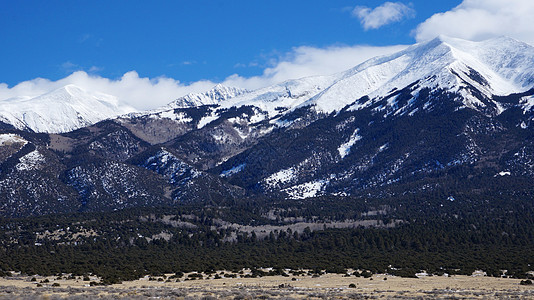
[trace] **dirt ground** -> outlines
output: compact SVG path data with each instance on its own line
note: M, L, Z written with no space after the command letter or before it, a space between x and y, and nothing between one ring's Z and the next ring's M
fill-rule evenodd
M327 274L316 278L309 276L293 276L287 277L277 276L257 278L230 278L191 280L176 282L168 282L151 280L147 277L137 280L109 286L89 286L89 281L60 279L53 277L36 277L36 281L31 281L32 277L16 276L0 279L0 299L145 299L149 298L168 299L380 299L518 299L534 299L534 286L519 285L519 279L498 278L479 276L434 276L419 278L403 278L386 275L375 275L371 278L355 277L344 277L340 274ZM60 286L53 287L54 282ZM96 276L90 279L97 281ZM45 278L50 282L44 283ZM349 287L352 283L356 287Z

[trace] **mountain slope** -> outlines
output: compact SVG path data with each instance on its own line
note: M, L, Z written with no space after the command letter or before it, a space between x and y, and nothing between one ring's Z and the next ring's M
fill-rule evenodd
M460 103L457 109L472 108L487 115L497 115L514 105L519 105L526 113L532 109L532 100L528 96L528 90L533 86L534 54L532 47L512 39L501 38L480 42L472 42L444 37L440 37L433 40L412 46L396 54L372 59L348 71L328 76L318 76L292 80L226 99L213 105L187 109L174 109L149 115L150 122L160 124L162 119L174 120L177 135L167 135L156 142L165 142L183 135L180 147L191 153L213 152L215 148L224 149L230 140L236 149L250 146L263 136L275 130L285 128L302 128L316 120L350 106L350 110L358 110L371 107L385 117L423 112L438 104L432 98L424 99L428 92L437 90L455 95L448 100ZM526 92L525 96L513 103L504 99L507 94ZM220 164L229 157L227 153L206 165ZM523 127L532 122L525 116ZM191 147L198 142L207 148ZM204 158L197 157L193 164ZM201 162L198 167L206 168ZM169 128L162 125L157 128Z
M105 210L147 205L174 205L190 202L223 204L245 199L271 199L362 196L383 197L432 195L437 198L470 199L474 195L496 193L500 195L533 195L534 172L534 47L511 39L500 38L482 42L472 42L443 37L415 45L393 55L372 59L348 71L332 75L303 78L244 93L219 86L204 95L157 110L126 115L63 134L37 134L13 130L6 126L2 131L5 142L0 145L1 171L0 194L12 197L0 203L5 215L18 215L48 213L45 199L70 199L65 210ZM30 187L36 193L22 192L20 184ZM26 183L37 180L43 189Z
M123 106L119 105L117 99L112 96L100 93L94 93L86 91L74 85L68 85L51 92L31 99L14 99L2 101L0 107L0 120L4 122L12 125L19 129L30 129L36 132L58 133L71 131L83 127L88 126L105 119L112 118L133 111L133 108Z
M442 36L433 40L410 47L396 54L372 59L344 72L327 76L317 76L288 81L272 86L227 98L220 102L211 101L205 104L213 104L198 125L198 129L216 120L226 111L233 107L254 106L257 112L251 120L255 123L267 121L275 128L285 127L294 125L302 126L298 120L288 120L285 116L297 109L313 106L316 114L328 114L350 105L353 110L368 107L386 98L391 100L380 109L397 107L392 113L409 113L411 104L399 107L394 97L401 90L416 83L418 87L411 92L415 95L424 89L441 89L457 94L464 106L490 114L499 114L506 108L492 100L496 96L503 96L527 91L533 87L534 51L529 45L504 37L481 42L471 42ZM533 107L528 100L524 100L524 108ZM165 113L167 117L176 115L168 109Z
M531 103L534 81L534 51L532 47L511 39L501 38L477 43L441 37L431 41L413 46L394 55L373 59L344 73L335 75L334 83L294 108L289 108L284 116L279 118L287 123L302 119L302 111L317 112L320 116L305 126L281 127L273 131L266 139L214 169L234 184L268 193L300 198L325 194L356 194L371 189L381 189L396 184L407 184L429 177L440 177L436 181L444 180L451 172L492 177L496 174L509 174L517 176L532 176L532 165L515 163L513 157L521 156L524 163L531 160L532 127L533 115ZM508 172L512 165L517 172ZM239 97L231 100L238 103Z

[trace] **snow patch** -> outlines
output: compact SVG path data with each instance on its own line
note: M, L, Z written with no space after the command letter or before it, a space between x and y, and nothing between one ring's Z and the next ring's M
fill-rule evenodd
M38 169L42 164L45 160L45 157L40 153L36 150L33 151L25 155L19 159L19 162L15 167L18 171Z
M0 146L5 146L17 143L21 143L25 146L28 142L24 139L18 135L14 134L0 134Z
M188 116L184 113L182 112L174 113L174 111L172 110L167 110L169 111L165 111L158 114L162 118L164 118L179 122L180 123L188 123L194 120Z
M292 120L282 119L284 120L279 119L270 121L270 123L276 125L277 127L284 128L290 127L291 125L300 120L302 119L300 118L296 118L298 119Z
M288 183L295 179L297 175L297 173L294 167L292 167L288 169L281 170L275 173L264 179L265 183L270 186L275 186L279 184L283 184Z
M241 171L245 168L246 164L244 163L227 170L223 171L219 176L222 177L228 177L233 175Z
M208 124L219 118L219 116L217 115L212 114L212 115L204 117L200 120L197 126L197 129L201 129L202 128Z
M181 180L186 176L190 178L195 178L199 177L203 174L191 166L183 162L171 153L163 149L157 152L154 156L149 157L144 163L144 167L153 170L169 179L170 183L174 184Z
M287 193L291 199L303 199L320 195L320 193L329 182L330 181L324 180L317 180L315 181L309 182L294 186L283 190L283 191Z
M212 134L212 137L218 142L224 142L228 139L226 135L223 133L219 134Z
M389 145L389 143L387 143L385 144L380 147L379 147L378 151L381 152L382 152L388 149Z
M338 147L338 151L341 158L343 158L349 154L350 152L351 147L358 141L362 139L362 136L359 135L359 128L357 128L353 133L349 139L346 143L344 143Z
M418 278L424 278L430 276L426 271L424 272L417 273L414 275Z
M523 97L520 101L520 105L521 105L523 109L523 113L526 114L527 112L532 110L534 106L534 96L530 96L526 97Z
M268 116L267 114L263 112L258 109L255 108L254 110L255 114L250 117L250 123L252 123L252 124L260 122L266 119Z

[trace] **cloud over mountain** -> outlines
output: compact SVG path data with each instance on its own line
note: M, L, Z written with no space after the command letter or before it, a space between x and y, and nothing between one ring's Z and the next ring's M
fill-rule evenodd
M56 81L40 78L22 82L12 87L0 82L0 101L11 98L33 98L72 83L87 90L96 91L116 96L120 102L134 107L140 110L151 109L167 104L173 100L189 93L203 92L213 87L217 83L209 80L202 80L190 83L184 83L178 80L164 76L155 78L142 77L135 71L129 71L119 78L112 79L90 74L84 71L77 71L66 77ZM322 74L329 74L342 71L352 67L374 56L389 54L404 48L406 46L390 46L384 47L362 46L337 46L328 48L300 47L294 48L291 52L284 55L271 67L265 69L262 74L258 76L246 77L236 74L229 76L221 83L225 85L249 89L255 89L271 85L286 80Z
M125 73L119 78L107 78L91 73L98 70L81 71L67 60L64 67L72 68L74 72L64 78L57 80L38 78L22 82L13 87L0 82L0 101L12 98L33 98L72 83L87 90L96 91L116 96L121 103L132 106L140 110L151 109L167 104L173 100L190 93L205 92L217 83L251 90L264 87L291 79L336 73L350 68L374 56L390 54L406 47L401 45L383 46L353 45L338 45L322 47L300 46L278 57L257 76L245 76L238 73L229 75L225 78L216 82L208 79L191 82L185 82L165 76L149 78L139 74L134 70ZM481 40L496 36L507 35L534 45L534 28L531 24L534 17L534 2L530 0L464 0L461 4L447 12L435 14L414 29L413 34L418 42L432 39L440 34L472 40ZM373 8L361 6L352 9L352 14L360 20L364 30L374 29L415 16L415 11L412 5L406 5L400 2L386 2L380 6ZM185 60L184 64L193 63Z
M531 21L534 20L534 1L528 0L464 0L461 4L449 11L434 15L419 25L415 31L415 36L418 41L428 40L440 34L472 40L482 40L497 36L506 35L529 43L534 45L534 28Z

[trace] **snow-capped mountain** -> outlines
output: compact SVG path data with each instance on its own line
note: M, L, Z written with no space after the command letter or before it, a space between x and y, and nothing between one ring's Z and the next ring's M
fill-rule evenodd
M498 38L480 42L473 42L441 36L433 40L413 46L393 55L372 59L340 75L335 83L302 105L314 104L322 111L329 112L343 108L348 102L357 100L364 96L368 96L370 101L356 104L353 109L365 107L390 94L395 90L399 90L417 82L418 88L414 90L414 95L424 88L441 89L462 94L465 106L476 109L488 105L470 91L472 87L489 99L494 95L505 95L526 91L534 86L534 48L524 43L508 38Z
M489 99L494 95L505 95L527 91L534 86L534 48L528 44L506 37L497 38L479 42L474 42L442 36L429 41L417 44L395 54L371 59L347 71L328 76L318 76L289 81L273 86L257 90L231 99L222 104L223 107L253 105L270 112L276 112L275 108L283 107L287 109L313 105L317 111L327 113L339 110L365 96L369 97L371 101L354 106L353 109L364 107L399 90L417 82L419 89L428 88L438 88L461 93L465 96L465 105L472 108L486 105L466 90L473 86Z
M139 205L161 205L195 201L204 201L217 204L228 200L264 197L271 199L356 196L390 197L396 195L428 195L460 198L471 193L492 195L510 193L533 196L534 163L534 47L509 38L500 38L479 42L473 42L445 37L439 37L430 41L414 45L392 55L374 58L342 73L296 79L253 91L246 91L219 86L206 93L186 96L158 110L126 115L71 132L57 135L38 135L16 132L0 126L0 132L8 142L0 143L0 198L16 199L10 202L0 201L0 210L12 215L44 213L45 205L33 199L70 199L68 211L73 207L84 210L117 209ZM41 189L33 188L33 182L40 182ZM55 208L65 202L55 200Z
M202 93L191 93L185 96L178 98L163 108L169 109L195 107L205 105L217 105L226 100L237 96L245 94L249 92L249 90L232 87L228 87L221 84L218 84L210 90L206 92Z
M501 96L528 91L534 86L534 49L529 45L510 38L502 37L480 42L474 42L442 36L429 41L417 44L395 54L375 58L367 61L347 71L325 76L316 76L292 80L253 91L247 91L219 86L208 92L200 94L191 94L177 100L159 110L166 117L172 119L172 109L210 105L214 106L198 125L202 127L219 118L217 110L251 106L258 110L252 122L267 120L276 125L287 126L283 116L301 107L312 107L318 113L330 113L341 110L349 104L353 110L369 107L385 98L391 98L380 110L396 107L395 111L407 113L412 111L413 102L398 108L394 95L407 86L416 85L411 94L415 95L424 89L440 89L459 94L463 106L493 114L501 113L504 107L493 101L494 96ZM525 100L525 108L530 107L531 100Z
M0 121L10 124L20 129L30 129L36 132L58 133L71 131L83 127L91 125L102 120L115 117L119 115L134 111L134 109L123 105L119 105L117 98L113 96L101 93L85 91L81 88L74 85L68 85L43 95L33 98L21 98L4 100L0 102Z

